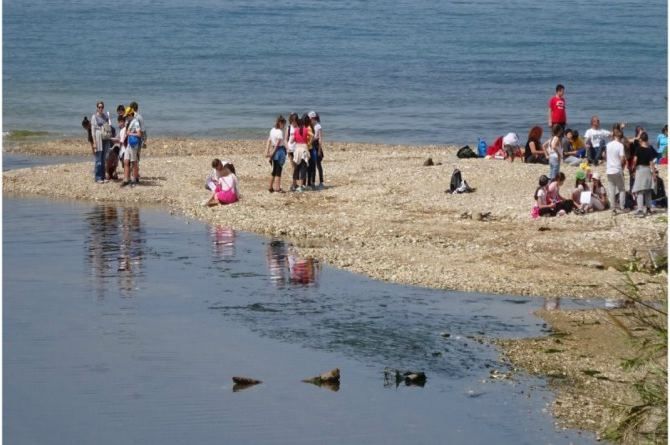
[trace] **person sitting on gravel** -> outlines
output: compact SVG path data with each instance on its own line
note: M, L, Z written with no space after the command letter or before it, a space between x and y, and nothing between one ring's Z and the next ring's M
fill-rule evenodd
M525 146L524 159L524 163L532 163L547 164L548 161L542 148L541 140L543 132L542 127L536 126L529 131L527 142Z
M211 163L212 169L211 173L206 177L205 184L205 189L213 192L216 188L218 181L223 175L223 165L221 161L216 157Z
M238 201L240 197L238 185L238 180L235 171L234 165L226 161L221 161L221 177L217 180L215 188L210 198L204 201L202 205L209 206L215 206L219 204L231 204Z
M533 217L535 218L539 216L555 216L556 212L555 208L555 204L548 202L547 195L547 187L549 183L549 178L545 175L541 175L539 179L539 185L535 192L534 197L535 202L532 213Z
M547 188L547 198L549 203L554 203L557 215L561 216L572 211L575 207L574 202L570 199L563 198L560 194L560 188L564 183L566 178L564 172L559 172L556 176L549 184Z
M584 212L600 211L604 210L604 205L597 196L595 192L590 190L586 182L586 173L581 168L576 172L575 189L572 195L572 199L575 204L575 209L576 211L580 210Z
M599 174L596 171L592 176L592 195L599 200L603 207L602 209L595 209L598 210L604 210L609 208L610 204L608 198L606 189L602 182Z
M568 165L575 166L579 166L582 162L580 154L585 153L584 144L576 130L566 129L565 132L565 137L563 140L563 155L564 159L563 162Z

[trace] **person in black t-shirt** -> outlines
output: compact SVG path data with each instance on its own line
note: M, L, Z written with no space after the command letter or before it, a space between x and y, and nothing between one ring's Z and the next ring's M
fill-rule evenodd
M646 213L651 213L651 206L652 192L656 178L656 173L654 168L654 164L657 154L653 147L648 144L648 134L644 131L640 133L637 143L634 147L632 164L635 171L635 181L631 192L637 195L637 209L636 216L640 217L644 217Z

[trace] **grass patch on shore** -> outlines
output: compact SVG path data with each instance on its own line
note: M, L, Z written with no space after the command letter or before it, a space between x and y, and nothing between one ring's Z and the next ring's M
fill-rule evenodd
M7 140L14 141L25 140L25 139L45 137L51 133L44 131L18 130L13 130L3 135Z
M619 419L606 430L605 438L620 443L667 443L667 376L667 289L663 289L657 304L647 303L640 298L639 288L629 276L627 283L627 289L618 289L626 299L634 301L635 305L625 322L608 313L614 324L627 334L637 353L623 361L622 366L627 371L641 371L640 376L632 384L639 401L631 404L613 407L620 415Z

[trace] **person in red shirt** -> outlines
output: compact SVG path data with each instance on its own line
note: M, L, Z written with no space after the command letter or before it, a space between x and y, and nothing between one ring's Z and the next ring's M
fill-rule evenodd
M551 129L555 124L561 125L565 129L567 121L566 108L566 104L564 96L565 92L565 87L561 84L556 85L556 94L549 101L548 120L548 124Z

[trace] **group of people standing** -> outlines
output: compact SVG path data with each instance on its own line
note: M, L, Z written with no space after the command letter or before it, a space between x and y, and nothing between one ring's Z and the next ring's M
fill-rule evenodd
M287 159L292 163L292 183L289 191L304 192L309 186L312 190L323 189L324 185L322 162L324 156L323 149L323 133L320 121L320 116L313 110L301 117L296 113L290 113L288 120L288 127L285 131L287 121L282 115L278 116L267 140L265 155L269 160L272 170L268 191L283 193L284 191L281 186L281 179L283 167ZM316 184L316 175L318 171L319 185Z
M138 185L140 180L139 171L140 151L146 144L147 136L143 118L139 112L139 104L134 101L127 106L121 105L117 106L117 118L118 130L113 126L111 117L109 112L105 112L105 103L99 100L96 104L96 111L89 119L85 117L82 124L88 135L88 140L95 158L94 176L96 183L102 184L118 178L116 170L120 160L123 167L123 179L121 187Z

